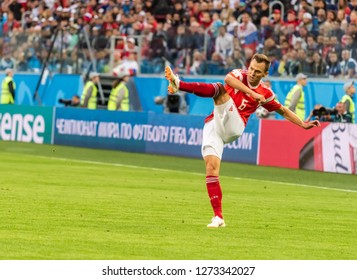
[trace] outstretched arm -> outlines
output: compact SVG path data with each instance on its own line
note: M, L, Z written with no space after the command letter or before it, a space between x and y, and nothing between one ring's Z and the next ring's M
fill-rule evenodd
M275 111L284 117L284 118L293 123L305 129L310 129L314 127L320 126L320 124L318 120L307 122L302 121L298 116L289 109L283 106L281 106L280 109L279 109Z
M266 101L264 96L255 92L249 88L243 83L239 80L235 78L229 74L227 74L224 81L225 81L225 83L232 87L245 93L249 95L253 98L257 100L260 104L264 103Z

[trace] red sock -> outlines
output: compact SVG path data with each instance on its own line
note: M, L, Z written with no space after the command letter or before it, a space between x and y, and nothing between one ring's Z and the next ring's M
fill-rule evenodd
M210 200L214 213L214 215L219 217L223 219L222 210L222 193L219 181L219 177L217 176L206 176L206 184L208 193Z
M198 96L203 97L213 97L217 94L219 93L219 86L215 83L208 84L208 83L188 82L186 82L180 81L179 88L180 90L192 93Z

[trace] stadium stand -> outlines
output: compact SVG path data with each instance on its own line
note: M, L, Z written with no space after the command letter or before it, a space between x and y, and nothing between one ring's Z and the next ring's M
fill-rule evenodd
M40 72L42 67L46 63L48 70L54 73L86 73L92 70L102 73L111 73L113 68L119 64L125 64L135 76L137 72L162 74L165 64L169 63L181 74L221 75L234 68L248 65L252 53L257 52L265 53L275 62L270 76L293 76L300 71L312 76L339 78L354 78L357 74L357 1L312 0L290 1L242 0L208 0L204 1L182 0L153 1L125 0L41 0L5 0L1 2L0 25L0 70L14 68L18 72Z

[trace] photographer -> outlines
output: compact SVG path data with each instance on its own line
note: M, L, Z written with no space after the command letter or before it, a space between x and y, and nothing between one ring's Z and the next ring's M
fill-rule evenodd
M305 121L306 122L308 122L314 120L318 120L321 122L330 122L331 120L330 116L327 114L326 110L325 106L324 108L321 104L316 104L311 112Z
M71 98L73 99L62 99L62 98L57 101L62 104L66 107L78 107L79 109L80 105L80 97L77 95L75 95Z
M184 92L178 92L175 94L169 94L166 96L159 96L155 97L154 101L156 104L160 104L164 106L164 113L171 113L188 114L188 97L186 93Z
M320 104L315 105L314 110L310 113L309 117L305 120L307 122L313 120L318 120L321 122L337 122L350 123L352 122L352 118L351 114L346 111L344 103L340 102L338 102L335 108L328 108L324 107Z
M351 123L352 123L352 115L348 112L347 112L345 104L341 102L338 102L336 105L335 109L335 113L333 117L333 122Z

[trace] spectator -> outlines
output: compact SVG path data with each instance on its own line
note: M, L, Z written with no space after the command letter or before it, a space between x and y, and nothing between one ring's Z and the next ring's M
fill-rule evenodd
M296 42L300 42L301 43L301 47L305 48L306 46L307 37L309 33L308 32L307 28L304 26L299 26L298 30L299 31L294 33L295 40L292 41L293 45L297 44L296 43Z
M287 59L285 63L285 71L288 76L294 76L298 74L299 70L299 62L297 59L297 51L294 49L293 49L289 51L287 55Z
M338 56L339 58L342 50L342 46L338 40L338 39L336 35L332 35L331 37L330 35L330 43L332 50L338 54Z
M204 29L206 29L210 27L213 21L212 20L211 15L208 10L201 10L202 14L198 19L198 23L199 21L200 25L204 27ZM203 2L202 1L202 5L204 5L207 3Z
M207 74L206 73L206 65L205 61L204 56L202 53L197 50L195 50L193 56L193 62L191 66L190 67L190 74L197 75Z
M110 48L109 47L109 42L110 44L108 37L105 36L102 31L100 27L96 26L95 25L92 29L92 47L97 51L98 51ZM70 40L70 38L68 38L68 43Z
M345 92L345 95L342 97L341 102L345 104L345 108L347 112L349 112L352 116L352 123L355 123L355 105L353 99L353 97L356 91L356 89L353 81L349 81L344 84L343 88Z
M163 71L164 66L164 62L163 57L164 59L167 55L168 51L167 47L167 43L165 39L165 36L162 34L155 33L151 42L150 43L150 58L153 62L154 68L154 73L159 73Z
M121 23L119 29L119 34L125 36L132 36L134 33L134 31L130 17L128 14L124 14L121 19L122 22ZM152 16L151 18L153 18Z
M9 10L13 13L14 19L19 22L21 21L22 17L23 10L22 5L18 2L20 1L11 1L10 5L8 6Z
M278 72L280 76L287 76L286 68L286 64L288 60L288 55L286 54L284 54L281 59L279 63Z
M349 50L350 50L350 57L356 60L357 60L357 41L353 39L357 39L355 38L357 37L353 38L351 34L346 34L345 37L345 41L346 43L345 48Z
M269 69L269 76L278 76L279 74L278 70L280 62L279 61L277 58L276 52L277 52L276 50L272 50L268 52L267 55L271 62L271 65ZM271 82L266 82L269 83Z
M99 54L94 55L97 59L96 64L101 65L97 70L108 71L109 36L114 35L130 36L134 34L142 37L140 44L143 57L154 61L148 61L148 72L157 72L162 70L162 58L168 55L149 57L149 46L157 43L157 39L161 36L168 46L164 47L171 51L178 24L190 28L191 32L185 32L189 47L184 47L180 61L186 72L191 65L185 65L186 60L197 48L202 54L205 45L208 61L215 50L216 30L222 24L227 25L227 33L233 34L233 49L239 49L243 53L246 46L254 49L259 45L258 51L262 52L265 40L271 38L279 50L275 55L278 60L282 60L282 55L288 53L289 47L306 48L308 58L317 50L322 50L322 59L329 63L328 52L335 51L340 59L341 46L350 50L350 57L357 60L357 13L354 9L354 2L340 1L280 1L284 4L285 18L282 17L282 11L273 6L271 16L269 12L269 1L234 1L161 1L110 1L106 0L94 1L72 1L70 8L67 3L50 0L40 1L13 0L2 3L2 12L5 16L0 27L1 60L10 52L10 57L16 60L12 65L0 66L3 69L21 66L21 70L39 72L45 57L42 50L49 49L52 37L58 26L63 27L63 35L58 36L50 59L52 71L59 71L63 56L59 55L61 51L68 54L78 53L84 68L91 64L86 59L90 56L82 51L86 48L81 29L89 30L91 43ZM22 52L32 58L24 62ZM124 58L128 53L123 40L123 48ZM250 25L255 26L255 32L244 33L250 30ZM239 30L237 20L241 20L240 27L244 25L243 30ZM314 41L310 31L316 36L317 28L319 33ZM205 27L208 35L207 43L205 39ZM235 64L230 58L229 67ZM321 46L325 36L326 45ZM269 23L270 18L274 23L274 27ZM77 52L78 40L81 49ZM169 61L173 62L173 58L168 56ZM75 64L67 63L70 68ZM252 43L249 42L251 33ZM16 54L13 49L19 50ZM309 3L313 3L313 9Z
M269 18L270 14L269 16L269 2L268 0L264 0L260 2L262 3L261 4L259 13L261 17L265 17Z
M0 70L13 69L15 68L16 64L16 62L13 56L12 55L10 50L6 50L4 53L4 56L1 58L0 63Z
M7 14L7 19L4 24L3 27L3 36L11 36L13 31L16 29L18 29L20 26L20 22L15 19L14 14L12 11L9 11Z
M212 54L212 56L211 61L208 61L207 64L207 74L214 75L219 75L221 74L221 70L224 69L224 64L221 55L218 53L216 52Z
M139 52L139 48L136 45L135 39L133 38L128 38L126 41L126 43L124 49L125 53L124 51L123 58L124 58L128 56L132 53L137 54Z
M317 51L313 53L311 67L309 73L311 73L312 76L317 77L324 76L326 72L326 64L322 59L320 54Z
M307 76L302 73L299 73L296 77L296 85L291 89L287 95L284 106L288 108L298 116L301 120L305 120L305 94L303 90L303 87L305 87L307 83Z
M313 33L315 35L319 34L318 33L317 28L318 27L314 25L312 15L310 13L306 12L303 15L303 20L300 24L300 27L304 26L308 32Z
M289 10L287 14L287 19L285 23L284 21L284 26L288 28L290 27L295 30L299 23L298 22L296 18L296 14L295 10L291 10L293 9Z
M185 54L185 52L189 47L189 38L186 34L186 27L183 25L179 25L177 28L177 33L168 43L169 49L168 47L169 52L169 56L171 61L172 62L176 65L177 65L176 60L181 59L182 61Z
M139 66L136 60L136 53L132 52L128 54L128 56L123 59L121 64L116 68L124 68L126 72L128 72L130 76L134 76L138 73L139 67Z
M226 26L226 31L230 34L234 35L235 31L235 30L238 26L238 23L236 19L233 15L231 15L228 20L228 24Z
M273 27L270 25L268 17L262 17L260 20L260 26L258 32L258 40L259 48L262 49L267 39L272 37L273 31Z
M205 44L205 39L204 30L200 25L199 23L195 21L190 24L190 31L189 40L190 44L189 45L191 50L196 50L196 49L202 52Z
M213 13L211 26L209 27L211 32L212 32L213 36L216 37L219 35L219 29L223 24L219 16L219 13L215 12L216 13ZM232 33L227 30L228 33L232 34Z
M303 49L298 49L297 56L297 60L299 65L298 68L298 72L303 73L303 72L306 73L310 72L311 66L312 61L310 59L307 55L305 50Z
M244 53L245 62L244 67L246 69L248 69L249 66L254 54L254 51L250 48L245 48L243 49Z
M267 55L269 53L276 52L277 54L279 50L277 48L275 40L271 38L269 38L265 40L264 45L263 53ZM278 56L280 57L279 53Z
M329 62L329 58L328 55L332 49L332 48L330 44L330 38L328 36L324 36L323 39L322 56L325 58L327 58L327 62Z
M337 13L337 20L340 25L345 24L347 24L347 22L345 14L345 10L343 9L339 9Z
M316 42L317 44L316 49L319 50L319 53L322 54L322 50L324 46L324 36L322 36L321 34L317 36Z
M340 62L341 72L341 73L343 77L348 79L356 77L357 71L357 61L350 57L350 51L347 49L346 49L342 51L342 61Z
M324 9L320 8L317 11L317 23L319 27L320 30L321 28L325 22L326 20L326 11Z
M30 69L28 69L28 65L25 55L26 54L22 51L21 51L18 56L17 65L16 63L16 68L18 72L26 72Z
M281 17L281 11L278 9L274 9L273 12L271 23L273 27L274 25L274 33L277 34L278 34L281 29L281 28L284 24L283 19Z
M236 49L233 51L232 62L235 70L236 69L246 69L244 61L243 56L240 50Z
M314 35L310 33L309 35L308 33L307 40L306 49L308 54L313 54L317 49L317 44L315 40L315 36Z
M313 6L315 11L319 9L327 10L326 9L326 5L325 1L321 0L314 0L313 2Z
M243 13L247 12L247 7L245 2L243 1L235 1L234 6L233 12L232 13L234 17L238 19Z
M325 32L325 36L327 34L331 34L331 32L334 28L334 23L336 19L336 15L334 11L332 10L327 10L327 17L325 22L323 26Z
M329 58L329 62L327 66L327 73L326 73L329 78L336 78L340 77L341 73L341 67L339 62L338 61L337 53L335 52L330 52L328 56Z
M219 35L216 39L215 44L215 50L221 57L224 62L228 56L232 56L234 47L233 42L233 35L230 34L226 32L226 30L225 26L220 26L219 29Z
M257 45L258 41L258 37L257 28L251 21L251 19L250 15L246 12L245 11L242 15L242 22L238 24L238 37L243 48L250 48L255 52Z

